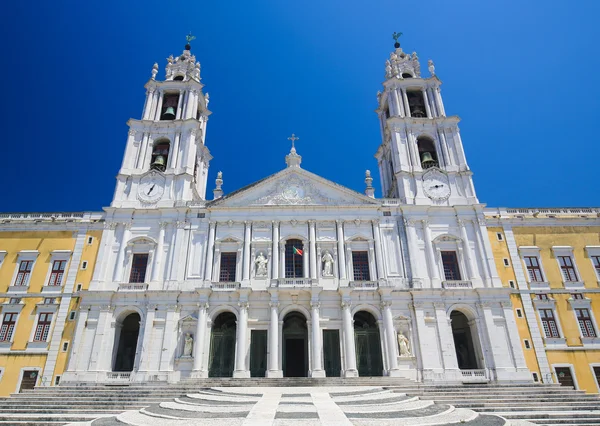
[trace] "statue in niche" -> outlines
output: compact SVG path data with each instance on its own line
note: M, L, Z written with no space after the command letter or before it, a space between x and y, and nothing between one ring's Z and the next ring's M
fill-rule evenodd
M186 333L183 353L183 357L190 357L192 356L193 346L193 338L191 334L190 333Z
M268 259L264 256L263 252L260 252L257 256L254 262L256 266L256 276L259 277L266 277L267 275L267 267Z
M410 349L410 346L408 338L403 334L402 333L398 333L397 337L399 348L400 356L403 357L408 357L412 356Z
M325 251L325 252L322 257L321 262L322 260L323 266L322 275L325 277L332 277L333 275L333 266L334 260L329 251Z

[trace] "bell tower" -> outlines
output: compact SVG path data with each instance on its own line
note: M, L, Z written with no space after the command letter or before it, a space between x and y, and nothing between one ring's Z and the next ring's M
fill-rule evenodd
M211 156L205 144L206 125L210 112L208 108L209 98L208 93L204 94L200 74L200 64L192 53L190 43L195 38L189 34L184 50L180 56L167 58L166 75L163 81L157 80L158 64L154 64L151 74L151 78L146 84L146 99L141 120L133 119L128 120L129 130L125 152L121 168L117 176L117 183L111 207L124 208L145 208L176 207L192 201L205 199L208 169Z
M402 203L420 205L465 205L478 204L472 180L472 173L467 164L458 127L459 117L446 115L440 91L441 82L435 72L433 61L428 61L429 77L422 77L419 59L416 52L409 54L403 51L398 40L400 34L394 32L395 48L386 62L385 71L384 91L377 94L378 102L377 112L381 126L382 142L375 156L378 160L382 191L382 197L400 199Z

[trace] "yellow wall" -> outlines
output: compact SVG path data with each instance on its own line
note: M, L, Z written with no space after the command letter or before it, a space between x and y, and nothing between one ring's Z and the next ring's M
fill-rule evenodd
M73 230L51 231L0 232L0 249L8 252L0 269L0 293L6 293L13 280L17 265L19 252L25 250L35 250L39 252L32 271L26 295L16 294L12 297L21 297L22 306L13 335L13 342L8 353L0 353L0 368L5 369L0 385L0 396L5 396L18 391L17 387L23 367L35 367L44 370L47 354L25 353L37 320L37 304L43 303L44 297L29 297L41 292L46 280L50 266L51 252L58 250L74 250L77 232ZM81 283L83 289L88 289L91 280L102 233L102 230L91 230L87 232L80 261L88 261L87 270L81 270L81 265L77 265L77 274L73 287L66 288L67 274L63 279L63 292L70 293L75 291L77 283ZM71 350L72 338L76 321L68 320L69 311L77 309L78 298L73 297L70 302L70 306L62 333L57 360L52 379L52 385L56 375L62 375ZM63 341L69 341L69 349L65 352L61 351ZM53 327L57 326L58 308L53 315ZM60 303L61 295L47 295L56 299L56 303ZM87 236L94 236L92 244L87 243ZM0 303L8 302L9 297L0 298ZM52 329L49 334L48 349L50 348Z

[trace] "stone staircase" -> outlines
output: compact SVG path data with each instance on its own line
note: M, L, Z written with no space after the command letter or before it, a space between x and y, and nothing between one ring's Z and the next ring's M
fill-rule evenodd
M592 395L555 385L529 385L511 386L489 385L461 385L457 386L427 385L390 377L365 377L348 379L338 378L317 379L301 378L271 379L207 379L181 382L177 384L151 383L143 384L116 383L112 385L86 384L67 384L57 387L44 387L0 399L0 424L56 425L74 422L89 422L100 417L107 418L94 421L93 426L124 424L113 417L123 412L135 410L142 413L146 407L160 411L162 405L176 404L173 409L181 410L180 404L189 404L190 400L180 400L213 392L207 388L223 388L218 392L241 393L252 387L261 387L254 393L262 395L264 387L304 387L300 393L309 394L323 391L325 387L360 387L365 391L376 386L387 393L398 394L398 403L415 402L407 399L416 397L421 402L429 400L434 401L437 407L453 406L460 410L473 410L482 414L498 415L510 420L525 420L542 425L600 425L600 400L597 395ZM374 399L358 390L351 406L360 406L361 398ZM361 424L367 418L351 419L353 424ZM220 405L219 398L207 398L216 406ZM491 424L494 417L479 416ZM200 402L201 410L205 410L208 403ZM162 420L156 419L162 426L166 426ZM222 424L234 426L230 421ZM295 403L302 405L302 398ZM217 426L212 419L209 424Z

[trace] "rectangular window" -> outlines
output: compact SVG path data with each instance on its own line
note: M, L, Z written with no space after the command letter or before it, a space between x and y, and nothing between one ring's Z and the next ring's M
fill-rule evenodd
M532 373L533 379L534 382L539 382L539 377L537 373L535 372Z
M524 345L526 349L530 349L531 348L529 340L525 339L524 341Z
M61 377L62 376L56 376L55 379L54 383L55 385L59 385Z
M496 232L497 240L499 241L503 241L503 234L499 232L497 234Z
M558 256L558 259L562 274L565 282L569 282L578 281L577 276L571 256Z
M50 286L61 286L63 277L67 261L65 260L57 260L53 262L53 263L49 281L48 284Z
M91 245L93 242L93 237L89 236L87 241L88 245Z
M353 272L354 280L357 281L370 281L370 276L368 255L368 251L352 251Z
M69 320L75 320L76 316L76 311L71 311L69 315Z
M27 261L24 260L19 263L19 268L14 286L28 286L29 279L33 265L34 261L31 260Z
M67 342L63 342L62 349L63 352L65 352L69 349L68 348L69 343Z
M444 270L445 280L450 281L457 281L461 280L461 277L456 252L452 251L442 251L441 254L443 266Z
M56 300L55 298L45 298L43 304L54 304Z
M584 308L576 308L575 311L577 318L581 331L583 337L596 337L596 333L593 324L590 314L589 310Z
M538 258L534 256L525 256L524 259L527 270L529 276L530 282L543 282L543 278L541 269L539 263Z
M144 283L145 281L148 259L149 256L146 252L141 254L133 254L132 264L129 282L132 283Z
M571 294L571 298L575 300L579 299L580 300L584 299L584 295L581 293L573 293L575 294Z
M52 313L40 313L34 337L34 341L39 342L47 341L47 339L50 328L52 317Z
M557 326L552 309L540 309L539 313L544 331L547 338L558 338L560 337Z
M549 298L547 294L538 294L537 296L538 300L549 300Z
M600 256L593 256L591 257L594 268L596 272L597 277L600 281Z
M0 341L10 341L14 330L17 317L18 313L5 313L4 315L2 324L0 330Z
M76 291L81 291L82 289L82 284L80 283L78 283L76 287Z
M520 309L516 309L516 313L518 318L522 318L523 317L522 312L522 310Z
M21 302L21 298L10 298L9 303L10 304L20 304Z
M236 282L236 274L237 252L222 252L221 255L220 265L219 282Z
M83 261L81 267L82 270L86 270L88 265L88 262L87 261Z
M515 282L513 280L509 280L509 285L511 288L515 288Z
M508 266L510 265L509 260L508 258L504 258L503 260L504 266Z

